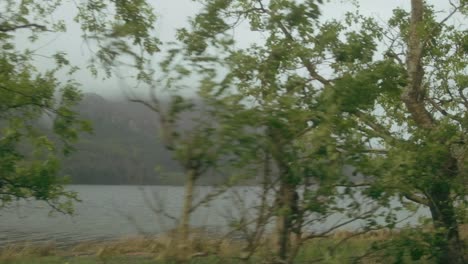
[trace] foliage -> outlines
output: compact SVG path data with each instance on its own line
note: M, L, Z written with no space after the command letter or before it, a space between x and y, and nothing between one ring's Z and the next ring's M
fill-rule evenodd
M464 15L467 2L452 3L452 9L445 18L439 19L431 6L421 1L413 1L412 12L396 9L387 25L381 25L374 19L350 11L343 20L320 20L320 1L266 1L240 0L236 1L204 1L204 9L192 20L191 29L180 29L178 37L184 45L180 52L197 73L202 75L201 87L204 94L238 105L241 110L229 116L235 125L233 137L244 137L235 126L244 126L254 139L242 143L246 149L258 149L272 155L279 179L278 204L278 217L290 214L294 207L286 208L290 198L287 194L308 181L314 182L318 187L311 196L305 194L304 205L318 198L337 196L336 185L347 185L351 193L359 192L340 170L343 164L354 165L356 171L371 176L358 186L366 186L363 194L388 208L393 197L398 196L405 207L411 210L416 206L426 206L430 211L439 242L431 249L439 252L437 259L439 263L462 263L463 245L459 238L458 226L466 220L466 171L467 99L465 82L467 58L464 46L466 30L463 25L453 25L449 22L454 14ZM230 29L244 23L262 39L261 43L250 43L245 47L236 45L237 39ZM328 213L335 208L332 200L305 207L307 213ZM245 153L232 152L242 160L242 155L249 155L249 162L263 157ZM391 229L395 226L395 217L390 215L386 218ZM169 60L174 58L178 51L174 50Z
M79 132L90 131L90 125L78 117L73 108L80 99L79 84L73 78L73 74L80 69L70 63L65 53L58 51L54 54L38 54L35 44L44 35L54 33L66 32L65 22L53 20L54 13L66 3L62 0L46 1L20 1L8 0L2 2L0 7L2 15L0 19L0 103L0 194L1 206L5 206L14 200L33 198L47 202L55 209L65 212L71 212L71 201L77 199L76 194L65 190L63 185L66 181L58 175L59 167L58 157L60 153L69 154L72 149L71 143L77 141ZM110 69L110 64L122 54L129 51L134 46L140 46L144 52L152 53L157 50L155 40L148 37L155 19L145 1L136 1L130 5L123 1L83 1L76 7L78 11L77 19L87 37L96 41L100 49L96 55L97 61L105 63L107 73ZM49 69L36 68L37 55L48 57L56 65ZM24 48L16 48L17 39L27 36L28 45ZM49 128L40 127L41 123L51 123L52 134L48 132ZM59 79L59 73L67 73L68 80ZM90 65L95 73L97 68L95 59ZM116 12L104 12L104 9L112 9ZM95 16L100 12L99 19Z
M186 230L192 207L193 183L206 172L225 170L236 175L235 179L257 176L261 170L265 183L256 221L257 230L263 230L271 218L276 219L278 238L277 256L282 263L292 263L307 240L326 236L347 223L364 220L363 232L385 226L393 230L398 221L391 204L396 196L406 210L414 210L420 206L427 207L431 213L433 229L414 235L410 232L388 246L395 263L432 257L438 263L464 263L464 246L458 227L466 221L466 195L468 118L466 25L454 24L453 16L467 17L467 1L450 2L452 9L441 19L438 11L422 0L413 0L411 10L395 9L391 18L383 25L373 18L349 11L343 19L322 19L321 6L326 1L252 0L205 0L202 10L190 20L190 27L178 30L176 43L168 44L167 55L155 72L151 59L160 44L151 34L155 17L146 1L89 0L78 4L77 21L81 23L85 39L94 43L99 49L88 68L97 76L99 64L107 77L112 74L112 69L131 61L137 79L151 88L147 98L133 100L144 104L158 115L162 140L188 175L184 210ZM70 149L68 142L77 138L77 130L86 128L69 108L79 99L76 82L59 83L55 77L58 70L68 66L72 74L77 69L69 64L64 53L53 54L57 68L40 73L32 65L34 52L15 50L12 34L23 29L31 30L31 42L46 30L47 17L62 1L50 1L43 7L36 1L23 1L19 4L9 0L4 6L10 16L0 20L0 40L3 48L0 77L2 117L5 123L1 141L2 187L11 186L3 201L8 202L13 197L34 197L52 201L63 193L62 189L55 189L57 164L52 156L55 150L49 138L40 135L31 122L41 117L44 111L52 111L54 118L54 132L63 139L65 153ZM336 213L345 213L349 219L323 231L307 229L309 223L319 222ZM245 24L261 41L241 44L231 29ZM195 100L181 96L181 90L195 87L202 104L197 105ZM347 164L353 166L356 174L363 173L359 183L342 171ZM258 246L263 231L258 231L248 243L251 254ZM164 106L159 97L161 90L170 94L170 103ZM360 195L372 201L370 211L356 199ZM182 113L191 113L188 129L184 129ZM64 23L51 23L53 30L65 30ZM249 231L241 218L234 226ZM19 190L15 189L18 183L34 185ZM18 146L26 137L32 143L27 146ZM56 101L55 92L61 87L61 100ZM384 225L377 224L377 216L384 217ZM22 153L33 148L31 159ZM266 199L269 194L274 194L273 202ZM339 199L348 201L343 206L339 204ZM385 212L377 212L379 207L387 208ZM37 17L30 18L31 9Z
M205 7L191 22L191 28L180 30L178 36L181 43L171 47L168 58L160 65L166 75L158 83L181 90L185 79L197 79L196 83L192 81L192 87L196 85L200 97L213 104L213 110L210 117L215 120L221 140L210 141L210 145L227 142L222 150L229 159L229 163L245 177L258 177L259 172L263 170L266 192L275 197L273 204L263 204L258 207L259 213L252 219L241 219L233 225L247 232L243 222L257 222L257 228L261 229L274 216L278 225L283 225L279 240L279 258L283 261L292 262L302 244L309 239L324 236L347 223L339 222L323 232L313 231L309 223L319 222L331 215L347 210L348 223L371 217L376 208L365 210L364 205L354 201L345 209L336 204L339 199L353 199L354 192L340 192L336 185L348 181L348 175L342 174L346 160L341 143L336 135L345 128L338 126L337 113L370 109L380 90L392 90L392 82L402 81L397 74L388 76L382 83L379 77L384 71L398 67L389 62L372 63L372 56L376 48L376 42L381 35L375 21L367 19L360 25L361 16L351 14L347 21L349 28L358 24L362 27L358 32L348 31L337 21L322 23L319 19L320 13L318 5L313 0L302 3L291 1L205 1ZM263 45L252 43L244 48L238 48L235 37L228 30L243 20L250 24L251 29L266 37ZM330 81L318 72L319 66L331 52L338 58L332 64L337 81ZM297 236L297 244L292 246L291 236ZM353 100L363 92L369 97ZM255 250L256 246L250 241L248 250ZM303 193L300 199L295 199L299 192Z

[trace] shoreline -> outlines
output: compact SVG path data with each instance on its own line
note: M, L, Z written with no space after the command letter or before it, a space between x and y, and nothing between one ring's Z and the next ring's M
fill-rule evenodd
M229 263L245 263L229 261L241 260L242 256L246 254L244 241L225 238L214 238L201 233L184 242L177 240L175 234L170 232L163 235L148 237L143 236L125 237L110 240L92 241L81 242L65 248L59 248L52 242L34 245L22 244L10 245L5 248L0 248L0 263L36 263L40 263L61 264L65 263L82 264L115 263L122 264L133 263L143 264L150 263L161 264L180 259L182 249L191 261L197 259L196 263L205 264L219 263L220 260ZM349 263L350 259L364 255L372 248L373 244L401 238L401 230L381 230L360 234L347 231L338 231L327 237L322 237L310 240L304 244L298 257L298 264L323 257L328 251L333 250L332 259L337 263ZM249 263L257 263L261 260L274 256L273 247L273 237L263 239L260 246L256 250ZM468 239L468 223L460 227L464 240Z

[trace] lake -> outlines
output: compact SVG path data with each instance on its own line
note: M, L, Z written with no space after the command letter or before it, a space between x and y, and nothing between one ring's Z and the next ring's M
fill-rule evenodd
M170 215L177 217L180 213L184 191L183 187L177 186L150 186L142 187L136 186L78 185L72 185L67 187L77 192L82 202L75 203L75 214L71 216L58 213L50 213L50 209L47 205L37 202L20 202L0 210L0 244L22 242L26 241L30 243L52 241L59 245L65 245L84 241L101 240L140 235L149 235L161 233L175 227L177 222L163 215L159 209ZM258 200L259 187L236 187L231 191L220 196L210 202L209 207L201 206L193 215L191 223L193 227L202 227L215 232L219 232L227 228L231 219L239 215L239 198L246 207L254 205ZM397 214L400 219L410 217L400 224L415 224L419 216L428 215L428 211L420 209L415 216L409 217L409 212L401 212ZM313 227L315 229L322 229L346 219L343 215L336 214L320 224ZM197 187L197 196L198 201L213 191L214 187ZM344 228L351 229L359 227L362 223L356 222ZM398 206L398 202L394 202L393 206Z

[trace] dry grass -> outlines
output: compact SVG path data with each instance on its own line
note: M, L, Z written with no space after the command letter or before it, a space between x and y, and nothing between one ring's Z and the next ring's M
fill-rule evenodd
M217 256L227 258L238 256L243 246L243 242L226 239L210 237L195 230L188 241L181 242L176 233L172 232L156 237L130 237L108 242L92 242L80 243L70 248L55 252L59 256L88 256L93 255L102 259L113 256L146 256L158 260L168 260L185 261L194 257Z
M189 240L182 243L174 232L170 232L164 235L156 237L130 237L108 242L92 242L80 243L69 248L61 249L51 242L40 246L25 243L21 245L13 245L5 247L0 250L0 263L8 263L12 260L31 257L45 257L52 256L64 259L87 257L97 260L85 263L127 263L126 261L118 262L110 262L106 260L117 257L144 258L156 263L168 263L168 261L183 262L190 260L199 259L199 263L214 263L212 258L222 259L227 263L236 263L245 253L245 245L242 241L212 237L195 230ZM358 235L352 232L340 231L327 238L315 239L306 243L298 256L298 263L307 260L316 260L323 259L327 263L345 263L354 256L364 254L372 243L376 241L388 241L399 237L399 231L381 230ZM272 239L264 239L261 246L256 251L251 263L258 263L272 257ZM462 225L459 230L465 242L468 237L468 225ZM365 263L380 263L381 260L369 259Z
M10 260L22 257L39 257L52 256L57 254L57 248L54 243L47 243L39 245L35 245L28 243L19 244L9 245L5 247L0 250L0 262L6 262Z

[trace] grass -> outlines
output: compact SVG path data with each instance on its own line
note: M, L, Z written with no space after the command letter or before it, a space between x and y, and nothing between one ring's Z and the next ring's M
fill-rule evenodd
M220 263L227 264L245 263L240 258L244 244L235 240L223 240L211 238L202 238L203 236L195 236L187 243L182 246L180 242L175 240L174 235L169 234L165 236L151 239L147 238L130 238L107 242L91 242L78 244L68 248L61 249L52 244L47 244L36 246L26 244L8 246L0 250L0 263L5 264L151 264L175 263L210 264ZM331 264L351 263L353 258L365 254L374 242L392 241L401 238L401 233L380 231L354 237L351 232L339 232L330 237L311 240L307 242L298 254L296 263L310 263L314 261ZM268 240L262 245L248 263L266 263L274 255L271 249L272 245ZM365 258L362 263L370 264L377 263L387 263L388 261L380 255L376 258ZM409 257L405 256L404 263L417 263L423 264L432 263L428 260L412 262ZM462 227L462 235L466 242L468 235L468 224ZM190 256L185 259L180 256Z
M55 256L49 257L25 257L14 259L1 261L0 263L10 264L96 264L100 263L125 264L155 264L154 260L147 258L117 256L113 258L109 258L108 260L104 261L96 257L83 257L67 258Z
M176 247L171 248L163 246L165 242L168 247L171 242L158 240L138 239L128 239L128 240L109 243L82 244L70 249L60 250L50 246L42 247L30 247L26 246L22 248L16 247L3 250L0 256L0 263L11 264L42 263L59 264L122 264L126 263L131 264L148 264L177 263L177 256L184 250ZM337 253L338 258L327 255L331 246L339 240L338 238L332 238L312 241L305 246L303 250L299 253L297 263L303 263L307 260L312 260L322 258L327 263L348 263L341 260L347 259L357 252L362 253L367 249L368 241L362 240L351 240L343 245ZM233 263L231 264L244 263L236 257L241 255L242 244L236 242L213 245L213 242L208 241L205 243L199 242L198 246L195 242L188 251L194 252L195 247L202 252L218 250L218 255L198 256L191 258L188 263L196 264ZM274 255L268 247L261 247L249 263L260 263Z

